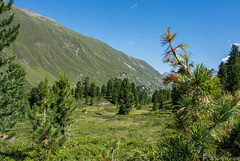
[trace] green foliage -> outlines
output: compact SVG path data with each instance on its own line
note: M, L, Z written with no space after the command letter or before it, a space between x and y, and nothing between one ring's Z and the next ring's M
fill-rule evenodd
M239 74L240 68L240 52L238 46L234 45L232 45L232 47L231 52L230 52L228 61L226 63L222 62L221 63L219 67L219 70L218 75L221 79L221 82L225 89L233 93L235 91L240 89L240 72Z
M174 161L183 160L193 160L192 156L190 154L189 156L190 147L189 147L187 142L183 135L179 136L172 136L164 141L160 146L159 146L157 151L158 155L157 155L159 160L170 160Z
M238 156L235 152L230 150L236 145L233 145L224 149L222 145L225 143L229 146L230 139L235 139L237 142L237 138L231 137L233 138L227 137L226 132L224 129L224 123L232 119L235 119L234 109L238 104L240 100L238 93L234 96L228 95L227 96L221 95L221 90L220 81L217 77L213 77L211 70L208 70L203 64L198 64L195 69L192 69L193 66L188 64L189 60L186 56L181 54L177 55L177 50L174 48L169 49L173 54L175 61L169 61L172 65L181 69L173 75L172 80L174 83L174 90L180 97L179 102L179 108L176 113L177 126L182 130L179 134L180 138L173 136L162 145L160 147L161 149L160 158L164 160L179 160L175 157L185 160L203 160L207 158L221 157L223 156L228 157L233 155ZM162 41L166 44L167 37ZM172 41L167 41L171 47ZM166 31L162 36L167 36ZM173 156L174 152L177 155ZM229 60L231 63L232 59ZM172 35L177 36L172 33Z
M75 92L75 96L76 100L82 99L83 95L83 90L84 92L83 86L81 81L78 81L76 87Z
M40 147L38 148L45 148L51 151L55 152L62 143L64 138L61 138L61 130L59 124L54 120L56 119L57 107L55 103L56 102L56 98L53 92L50 87L49 87L47 78L45 78L45 82L44 80L39 87L40 87L39 92L39 97L38 104L35 103L32 107L31 111L29 113L29 118L31 122L32 126L32 138L35 143Z
M1 19L0 24L0 51L2 52L4 48L10 46L16 39L19 34L20 24L14 25L12 25L15 16L16 15L12 14L11 15ZM7 3L2 0L0 2L0 14L2 15L6 14L5 15L10 11L11 11L13 3L13 0L11 0ZM1 63L2 65L2 60Z
M64 75L60 75L60 79L54 83L53 88L49 87L47 78L45 78L45 81L41 82L36 89L36 92L33 100L31 108L32 108L29 114L29 118L31 122L32 126L32 137L34 142L41 148L46 149L51 153L55 153L58 149L60 147L66 142L67 138L70 139L71 131L71 126L74 121L74 111L76 107L74 103L74 99L71 93L71 90L68 79L65 74Z
M16 126L15 130L19 131L16 139L6 144L0 144L0 160L4 160L6 158L14 160L112 160L112 158L115 160L160 160L157 154L159 141L164 138L163 133L168 134L172 134L173 130L170 125L174 124L171 112L171 110L159 110L159 113L151 112L150 108L144 105L141 110L133 110L130 114L125 116L121 115L116 115L117 111L116 106L108 105L107 108L100 106L90 106L83 109L87 109L88 113L82 113L82 108L80 107L76 109L76 120L72 126L73 135L71 141L67 142L60 148L55 151L52 150L51 152L47 149L42 147L42 144L38 145L32 144L30 140L29 133L31 127L28 121L24 121Z
M134 101L134 96L132 92L131 91L131 85L126 77L122 82L121 87L121 89L119 98L119 102L120 106L118 114L129 114L130 110L131 112L132 105Z
M152 96L153 108L154 112L155 111L158 109L163 108L163 105L165 101L170 101L171 99L171 91L168 89L163 89L159 90L156 90Z
M223 137L222 141L219 141L217 149L217 153L220 155L229 154L233 157L239 157L240 155L240 124L240 120L239 118L235 118L232 123L233 124L227 124L226 129L227 127L228 132L226 136ZM228 123L230 123L229 121Z
M112 77L120 77L122 78L127 77L133 81L137 85L145 86L148 93L152 89L157 89L162 86L162 76L148 64L145 61L133 58L119 51L114 49L105 43L94 38L89 37L75 32L46 17L32 14L33 11L13 7L13 11L15 14L15 22L21 22L21 33L13 46L4 52L10 55L16 52L18 60L19 60L29 76L27 77L27 81L33 86L37 86L41 80L44 80L44 77L47 76L51 85L54 81L58 79L60 73L66 72L69 78L69 81L72 87L77 82L84 79L86 77L94 78L93 81L96 85L101 86L106 83Z
M65 75L60 75L60 77L58 81L55 81L54 85L53 86L53 94L55 95L56 99L54 103L54 107L55 105L57 109L55 115L56 123L58 123L61 128L61 131L62 135L70 135L70 127L74 120L74 111L76 108L75 104L74 99L71 93L71 89L69 84L68 77L64 74Z
M6 17L1 19L0 24L0 54L1 52L0 59L0 142L4 141L11 138L14 134L11 130L22 116L26 110L27 106L25 98L26 94L25 89L25 72L17 63L12 61L16 58L14 57L4 57L3 51L6 47L10 46L17 37L19 33L20 23L16 26L12 24L14 18L14 14L8 17L7 14L11 9L13 2L14 1L10 0L8 4L2 0L0 2L0 11L1 17Z

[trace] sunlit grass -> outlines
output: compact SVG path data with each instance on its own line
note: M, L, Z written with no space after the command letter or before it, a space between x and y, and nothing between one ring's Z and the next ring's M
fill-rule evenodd
M72 141L64 148L73 150L68 151L64 151L64 154L56 154L56 158L51 158L54 160L67 156L67 158L72 157L78 160L110 160L111 156L110 152L112 142L116 140L117 145L114 157L120 160L140 160L144 158L153 157L158 145L164 138L169 136L174 133L174 121L172 111L167 105L167 109L163 109L156 111L152 111L151 106L144 106L139 110L133 109L129 115L117 115L118 107L113 105L101 106L94 106L80 105L75 112L75 121L72 127ZM17 132L16 139L10 143L14 148L19 148L24 151L29 150L29 157L33 159L36 152L31 150L31 144L31 123L27 120L18 124L13 130ZM11 151L8 155L12 155ZM16 147L15 144L20 146ZM19 149L16 150L20 153ZM14 149L12 153L15 153Z

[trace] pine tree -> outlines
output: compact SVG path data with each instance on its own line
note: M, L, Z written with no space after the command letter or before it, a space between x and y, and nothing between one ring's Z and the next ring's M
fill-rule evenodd
M159 92L157 89L152 96L152 100L153 104L152 110L155 111L159 108Z
M112 103L116 105L119 103L119 95L120 93L122 80L117 78L115 78L113 87L112 98Z
M227 69L228 71L227 66L224 62L220 62L222 63L219 65L218 77L219 76L221 83L224 87L226 86L227 82L228 74Z
M90 84L89 81L89 77L85 77L85 78L83 82L83 87L84 85L83 90L83 94L85 99L85 103L88 104L89 100L89 90L90 86L89 88Z
M179 128L177 135L166 139L164 144L159 147L160 151L160 160L208 160L211 158L219 158L224 156L225 160L230 160L229 155L231 157L240 154L234 149L239 149L237 144L239 136L235 135L239 132L240 122L229 128L223 127L232 120L235 120L238 115L234 116L234 112L240 101L239 93L236 92L235 96L228 94L221 96L220 80L212 75L212 71L206 68L203 64L197 64L194 70L189 65L189 61L187 56L183 54L178 54L179 50L176 48L182 48L181 45L173 46L173 41L176 35L176 33L170 31L170 28L161 35L162 39L163 45L169 44L164 58L166 62L170 62L172 66L182 69L185 72L177 73L172 73L172 77L169 77L174 83L175 88L180 96L179 104L179 108L176 114L176 124ZM229 130L234 132L229 132Z
M238 46L234 45L233 45L229 56L230 56L228 61L227 64L228 69L227 86L227 90L228 90L232 92L236 91L236 90L240 89L240 58L240 54Z
M11 43L16 39L19 34L20 24L10 26L12 23L14 19L14 12L10 17L4 18L1 19L0 24L0 52L2 52L4 48L10 46ZM3 14L8 12L11 11L13 3L13 0L10 0L9 3L7 3L3 0L0 0L0 14L3 15ZM0 61L0 65L1 64L4 62Z
M1 17L7 17L0 20L0 142L10 138L14 134L9 130L14 127L22 113L24 109L24 104L25 104L23 96L24 96L25 78L25 72L22 71L24 70L13 61L15 57L4 57L2 53L3 49L11 44L17 37L19 33L20 24L16 25L11 25L14 18L14 13L9 17L5 16L11 9L14 0L10 0L8 4L4 0L0 0L0 13Z
M59 125L56 121L56 116L57 108L56 99L55 95L48 84L48 80L45 77L45 81L41 82L38 87L38 94L39 92L38 102L33 105L31 110L29 113L29 118L32 124L32 138L36 145L49 150L51 151L55 151L59 148L58 147L62 145L65 139L65 138L61 136L61 130Z
M101 94L99 86L98 87L97 85L96 90L97 101L100 101L101 99Z
M71 94L71 90L70 86L69 81L66 75L64 74L65 75L60 75L60 77L58 81L55 81L54 85L53 86L53 92L56 98L56 100L55 104L57 109L56 114L56 120L57 124L61 127L61 131L62 135L66 135L66 133L70 134L70 129L73 122L74 122L74 118L73 113L76 108L73 96Z
M121 91L119 97L120 102L119 100L119 102L120 106L118 114L129 114L130 110L131 112L132 105L134 101L134 97L132 92L131 91L131 85L128 80L128 78L124 78L124 80L122 82L121 87Z
M136 88L135 83L131 83L131 88L132 86L131 92L133 93L134 99L134 103L136 108L139 109L138 104L138 100L139 102L138 97L138 93Z
M83 95L83 89L82 82L80 81L78 81L76 86L77 86L75 90L75 96L76 100L82 99Z
M91 105L95 104L94 103L94 99L96 96L97 95L96 90L96 86L94 82L92 82L89 89L89 96L91 97L90 104Z
M105 85L102 85L101 91L101 95L104 99L106 96L107 89Z
M106 94L108 98L112 98L113 89L114 85L113 84L113 79L110 79L107 84L107 89Z
M240 89L240 54L238 46L234 45L232 45L232 47L231 51L229 55L229 58L226 64L223 62L222 61L219 67L219 69L218 76L220 77L222 85L223 85L225 89L233 93L235 91L239 89Z
M83 84L84 88L83 94L86 99L89 95L89 88L90 84L89 81L89 77L85 77Z

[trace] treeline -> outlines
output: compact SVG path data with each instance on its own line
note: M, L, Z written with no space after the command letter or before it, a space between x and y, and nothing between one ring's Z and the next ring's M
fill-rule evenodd
M219 66L219 70L218 75L221 81L221 83L224 89L230 92L233 92L240 89L240 54L239 47L235 45L232 45L232 48L228 57L228 60L225 62L221 62L221 64Z
M151 108L155 111L159 109L163 108L164 102L166 101L170 101L171 99L171 90L169 89L159 89L161 90L156 90L152 96L152 98L153 108Z
M119 78L112 78L105 84L100 87L96 86L94 82L90 83L90 79L86 76L83 81L78 81L74 90L72 90L72 94L75 96L76 100L85 100L86 105L87 104L92 105L97 101L101 101L99 100L105 99L112 103L113 104L119 106L119 110L118 114L128 114L134 106L137 109L141 109L142 106L150 104L152 101L151 96L140 86L136 86L134 82L130 83L129 79L128 78L124 78L123 80Z

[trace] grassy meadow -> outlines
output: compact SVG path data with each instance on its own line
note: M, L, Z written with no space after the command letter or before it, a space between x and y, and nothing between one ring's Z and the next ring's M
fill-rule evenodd
M42 159L47 160L123 160L151 160L156 159L156 155L158 151L158 144L166 137L174 133L174 119L172 109L166 105L165 108L157 111L152 111L152 106L146 106L139 110L133 109L129 115L115 115L118 111L118 107L112 105L100 106L90 106L79 104L79 105L75 112L75 122L72 127L71 141L54 155L42 154L31 142L31 123L27 120L20 123L19 122L13 130L17 132L16 139L9 142L0 147L0 160L38 160Z

